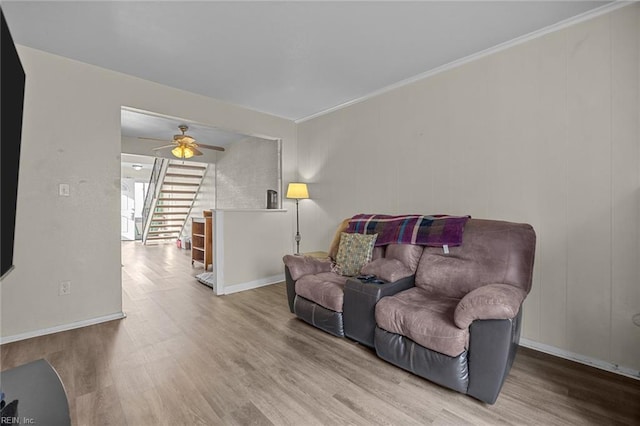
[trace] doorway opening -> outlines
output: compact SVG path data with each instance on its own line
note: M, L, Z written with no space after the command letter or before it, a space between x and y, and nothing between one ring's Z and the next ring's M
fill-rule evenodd
M206 215L211 219L212 210L254 210L282 209L282 174L281 153L282 141L278 139L235 132L183 119L126 107L121 107L121 151L122 165L121 216L122 262L124 266L136 259L125 259L126 254L145 252L147 256L172 251L171 262L190 264L194 274L211 272L215 277L216 272L215 235L215 225L211 224L209 232L200 233L196 225L207 222ZM196 249L204 250L204 255L193 254ZM132 243L141 250L131 250ZM189 158L183 153L189 148Z
M143 217L142 216L145 198L148 190L150 178L154 160L153 157L129 154L121 154L121 241L130 241L141 240L142 236Z

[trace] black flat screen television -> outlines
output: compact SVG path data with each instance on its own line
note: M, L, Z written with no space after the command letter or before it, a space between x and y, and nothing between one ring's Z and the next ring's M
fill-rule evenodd
M1 22L0 93L1 102L0 107L0 143L1 147L0 194L0 230L1 234L0 259L1 266L0 277L4 277L13 267L16 212L22 124L25 81L25 74L3 13L0 7Z

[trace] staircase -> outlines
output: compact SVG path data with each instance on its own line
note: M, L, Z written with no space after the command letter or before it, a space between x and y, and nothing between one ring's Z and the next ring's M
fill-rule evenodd
M178 160L156 159L145 203L145 209L143 213L145 226L142 239L144 244L150 241L176 240L181 234L207 169L207 165L198 163L186 163Z

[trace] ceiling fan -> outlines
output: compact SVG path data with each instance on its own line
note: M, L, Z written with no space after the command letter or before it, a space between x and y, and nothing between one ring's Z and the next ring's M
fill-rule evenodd
M152 149L155 151L169 148L173 148L171 151L174 156L182 159L186 159L195 156L199 156L204 154L197 148L204 148L219 151L226 151L223 147L208 145L197 144L195 139L185 133L188 129L188 125L182 124L178 126L182 134L175 134L172 141L167 141L162 139L143 137L139 137L139 139L152 140L166 142L173 142L170 144Z

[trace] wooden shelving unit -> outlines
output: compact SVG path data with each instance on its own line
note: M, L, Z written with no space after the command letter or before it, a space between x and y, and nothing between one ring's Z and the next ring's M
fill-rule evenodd
M208 266L213 264L212 261L213 258L212 253L212 217L205 217L203 218L192 218L191 238L192 242L192 267L195 262L204 263L204 270L208 270Z

